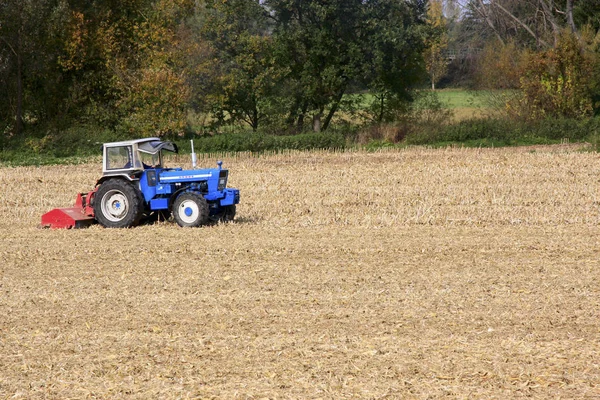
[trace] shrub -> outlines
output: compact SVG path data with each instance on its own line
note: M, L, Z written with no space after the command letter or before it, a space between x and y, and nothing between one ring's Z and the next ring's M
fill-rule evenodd
M372 141L376 141L392 143L397 143L410 136L414 136L424 132L437 129L449 123L453 116L453 112L445 107L440 100L436 92L430 91L417 92L414 102L406 104L396 116L396 122L392 123L383 123L370 125L364 128L358 133L357 142L360 144L367 144Z
M565 32L556 47L547 51L531 55L525 68L525 74L520 78L521 97L515 101L507 103L507 107L517 116L527 119L541 119L547 117L583 118L591 115L593 110L592 97L590 90L590 79L593 75L592 64L589 57L585 55L578 38L573 34Z
M346 139L341 133L333 132L328 132L324 133L308 133L289 136L276 136L257 133L233 134L223 134L211 136L206 136L194 139L195 151L201 153L226 152L234 152L249 151L253 152L274 151L288 149L302 150L319 149L327 149L342 148L346 147ZM185 150L189 149L189 142L181 142L181 148Z
M600 118L592 118L588 119L548 118L537 121L522 122L513 120L488 118L482 119L465 120L458 123L424 129L413 133L406 138L406 144L421 145L443 143L462 143L476 141L482 141L499 145L554 143L564 140L577 142L587 140L600 134Z

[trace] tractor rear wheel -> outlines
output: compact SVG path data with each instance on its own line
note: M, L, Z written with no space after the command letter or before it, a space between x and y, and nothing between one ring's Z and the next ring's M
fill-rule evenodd
M200 194L192 192L185 192L178 196L174 203L172 211L175 221L182 227L197 227L206 223L209 218L209 207L205 198Z
M121 179L110 179L101 184L94 198L94 211L96 220L103 226L109 228L128 228L137 225L142 215L143 202L141 193L132 184Z

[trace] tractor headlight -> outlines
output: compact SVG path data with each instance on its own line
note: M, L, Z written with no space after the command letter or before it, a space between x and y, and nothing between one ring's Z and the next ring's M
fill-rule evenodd
M224 190L225 189L227 185L228 171L226 170L221 170L219 173L219 180L217 189L220 191Z

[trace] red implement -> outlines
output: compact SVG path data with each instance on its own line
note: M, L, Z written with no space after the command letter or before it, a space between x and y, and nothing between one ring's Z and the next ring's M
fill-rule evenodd
M54 209L41 216L41 226L45 228L49 227L54 229L56 228L60 229L81 228L87 227L95 222L94 211L90 203L96 191L96 189L87 193L79 193L73 207L67 208L60 208Z

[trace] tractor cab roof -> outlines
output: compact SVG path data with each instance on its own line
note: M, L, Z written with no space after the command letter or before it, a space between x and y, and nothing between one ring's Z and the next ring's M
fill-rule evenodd
M106 143L105 142L104 147L116 147L123 146L136 145L137 149L142 152L149 154L156 154L163 149L171 152L178 153L177 145L171 142L167 141L162 141L161 139L154 137L150 138L146 138L127 141Z
M158 140L154 140L150 141L143 142L138 144L139 151L150 154L155 154L164 149L165 150L170 151L176 153L178 152L178 148L174 143L170 142L165 142Z
M135 174L149 168L162 168L162 150L178 153L176 144L153 137L127 141L105 143L103 146L103 176L123 176L130 180L134 179Z

